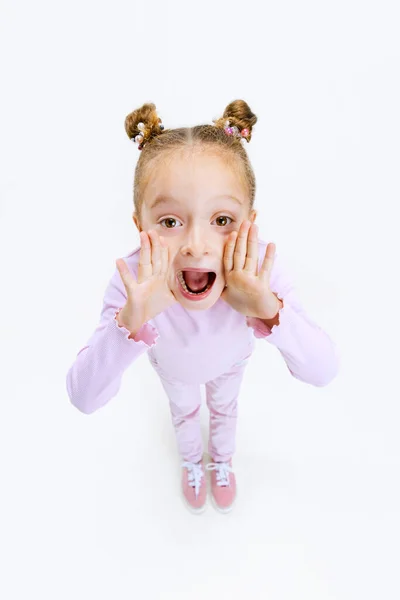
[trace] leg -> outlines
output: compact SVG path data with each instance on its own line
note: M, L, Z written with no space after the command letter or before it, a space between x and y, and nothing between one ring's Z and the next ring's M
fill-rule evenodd
M207 405L210 411L210 428L209 451L212 460L216 462L229 462L235 452L235 440L237 417L237 401L245 367L246 367L250 355L233 366L229 371L214 379L206 383L206 393Z
M203 452L203 443L201 435L200 420L201 394L200 389L200 385L185 384L175 380L173 382L166 379L159 374L163 386L169 399L172 421L175 429L178 447L179 452L184 461L196 463L202 460Z

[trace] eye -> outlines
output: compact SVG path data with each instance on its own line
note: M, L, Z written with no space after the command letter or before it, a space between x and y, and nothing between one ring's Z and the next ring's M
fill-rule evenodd
M175 223L180 221L177 220L177 219L170 217L162 219L159 223L161 224L165 221L171 223L171 222L173 223L170 227L170 225L163 225L163 227L168 228L176 228L174 224Z
M227 224L229 225L230 223L226 223L227 218L228 220L229 218L230 222L233 222L233 219L227 216L223 215L224 216L217 217L216 221L221 220L225 221L226 222L220 223L220 226L226 226Z

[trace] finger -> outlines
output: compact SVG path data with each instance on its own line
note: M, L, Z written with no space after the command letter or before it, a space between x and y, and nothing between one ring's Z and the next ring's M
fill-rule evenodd
M233 231L228 237L224 250L224 268L226 273L229 273L233 268L233 256L237 235L237 231Z
M141 249L140 251L138 271L138 279L139 283L149 278L152 274L151 253L151 249L150 240L146 232L142 231L140 234Z
M169 265L168 264L169 256L168 247L165 242L164 238L160 235L161 255L161 274L164 276L168 275L167 274Z
M153 275L159 275L161 271L161 247L159 238L158 233L154 230L150 230L148 232L151 242L151 255L152 269Z
M136 281L134 275L130 271L127 265L123 259L116 259L116 265L122 281L125 287L128 296L131 295L136 285Z
M247 240L250 222L246 220L241 224L236 242L236 245L234 253L234 263L233 270L242 270L244 266L245 262L247 246Z
M247 246L247 251L245 263L244 270L251 273L255 275L257 274L258 254L258 228L256 224L252 224L249 230Z
M264 281L269 282L270 277L275 257L276 245L272 242L267 245L265 256L260 270L259 277Z

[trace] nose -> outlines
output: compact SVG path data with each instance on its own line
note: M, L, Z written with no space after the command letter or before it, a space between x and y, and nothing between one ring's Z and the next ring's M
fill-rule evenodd
M207 237L206 232L203 231L201 227L195 226L188 229L187 234L182 244L181 249L181 253L185 256L190 255L196 258L200 258L205 255L209 255L209 250Z

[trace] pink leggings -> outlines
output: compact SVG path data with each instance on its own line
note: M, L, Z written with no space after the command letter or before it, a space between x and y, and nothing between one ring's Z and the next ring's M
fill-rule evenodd
M205 383L206 399L210 414L209 454L214 461L229 461L234 454L237 417L237 402L245 367L246 367L249 356L237 363L227 372ZM192 462L199 462L203 455L203 443L201 434L200 421L201 393L200 384L190 384L167 380L159 372L158 374L169 399L172 419L176 434L179 452L184 460Z

